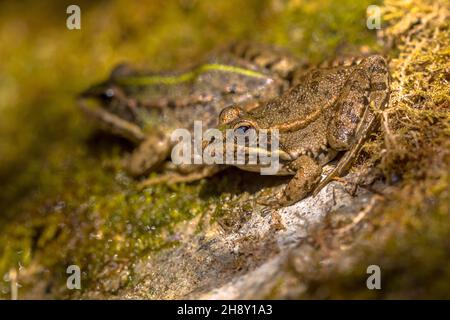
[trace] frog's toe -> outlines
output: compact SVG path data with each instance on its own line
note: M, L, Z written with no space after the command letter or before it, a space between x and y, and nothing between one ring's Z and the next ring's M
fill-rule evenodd
M273 209L275 210L283 207L282 202L281 204L279 195L275 195L277 196L266 196L258 198L256 201L257 204L265 206L266 207L268 207L262 210Z

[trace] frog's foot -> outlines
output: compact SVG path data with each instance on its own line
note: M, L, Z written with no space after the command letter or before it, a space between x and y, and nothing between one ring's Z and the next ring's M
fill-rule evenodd
M265 211L268 209L272 209L275 210L279 209L283 207L280 203L279 199L280 197L280 193L278 193L274 196L270 196L258 198L256 201L257 204L267 207L266 208L262 210L266 213L269 213Z
M129 173L134 176L138 176L143 175L162 163L168 156L170 152L170 137L162 132L156 132L153 134L148 136L133 152L127 160L125 164Z
M313 159L305 155L303 155L297 159L290 165L293 170L297 170L294 176L289 182L285 188L270 199L262 199L258 203L267 205L275 209L291 205L305 198L314 188L316 186L320 179L322 169Z
M224 169L224 167L220 166L202 166L195 171L186 173L171 172L165 173L156 177L146 179L139 183L138 188L142 189L153 185L162 184L168 184L187 183L196 181L205 178L212 176Z

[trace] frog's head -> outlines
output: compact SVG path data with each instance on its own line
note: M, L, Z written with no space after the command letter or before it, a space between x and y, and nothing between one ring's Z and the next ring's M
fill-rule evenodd
M132 108L129 107L132 100L128 99L123 89L112 81L107 81L93 86L81 93L78 97L78 104L82 110L86 112L90 115L94 112L101 112L111 114L117 116L122 119L128 121L133 121L135 117Z
M105 108L109 108L109 107L123 102L125 96L122 90L117 86L113 83L108 81L109 82L103 82L99 84L93 86L84 91L79 95L79 99L84 100L91 100L97 104L97 106Z
M238 135L245 134L249 130L253 130L257 131L260 129L256 120L253 116L245 111L245 110L238 106L229 106L222 110L219 116L219 128L222 132L228 129L234 130L235 134Z
M108 112L114 113L120 117L124 117L123 113L127 106L130 102L118 80L124 77L126 77L134 71L126 64L120 64L112 71L108 80L95 85L84 91L79 95L79 99L85 104L90 103L95 107L99 107Z
M209 146L214 146L214 152L223 152L232 151L236 157L238 152L242 152L245 157L245 165L237 165L245 170L256 171L267 165L267 163L262 163L261 159L273 158L275 156L282 160L290 160L291 158L287 152L283 151L280 145L273 142L275 132L262 128L258 122L258 118L253 115L258 112L254 110L248 112L238 106L229 106L220 112L219 119L218 128L222 136L222 140L219 140L214 137L203 143L203 151ZM256 159L256 163L247 163L251 156Z

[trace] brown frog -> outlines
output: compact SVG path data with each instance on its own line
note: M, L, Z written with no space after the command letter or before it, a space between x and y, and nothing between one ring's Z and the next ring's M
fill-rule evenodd
M106 131L124 137L137 145L137 149L125 160L125 166L132 175L141 176L155 170L162 170L164 174L144 181L141 185L146 186L162 182L184 182L196 180L213 174L224 168L220 165L175 165L169 161L171 150L175 142L170 139L172 131L177 128L187 128L192 130L194 121L201 121L204 129L216 127L218 115L226 106L238 104L247 110L256 107L260 101L265 101L279 95L290 87L294 70L301 70L305 64L281 49L254 44L236 43L214 52L202 63L178 72L152 73L135 70L127 65L118 65L107 80L84 91L79 97L79 105L88 117Z
M312 70L308 72L289 90L281 95L261 104L255 109L245 110L237 104L224 108L219 117L219 127L223 130L234 130L239 135L251 129L257 132L263 130L272 131L276 129L279 134L279 142L280 168L277 175L294 175L282 192L260 202L276 207L287 206L300 200L312 191L316 193L328 183L333 177L341 175L348 169L366 139L377 123L377 112L385 107L389 99L389 75L385 59L377 54L360 60L352 60L346 65ZM337 165L324 180L320 181L323 166L334 158L341 151L345 152ZM245 170L254 171L259 168L258 164L244 165L238 166ZM229 142L217 141L213 143L236 144L236 138ZM263 153L268 150L259 150Z
M138 146L125 163L131 174L138 176L160 168L164 169L164 174L144 181L143 186L164 182L192 181L209 176L223 169L224 165L175 165L168 160L174 141L170 140L171 132L177 128L191 128L194 120L201 120L205 129L218 126L223 130L279 130L281 165L278 175L294 175L283 191L263 202L275 207L285 206L297 202L312 191L316 193L334 177L345 173L376 124L377 112L385 107L389 99L389 75L386 63L383 57L375 55L362 59L347 59L336 64L306 70L306 64L279 49L255 45L237 44L213 54L204 63L181 72L160 74L140 72L127 66L119 66L113 71L108 80L89 89L80 95L80 106L91 119L110 132L127 138ZM324 180L320 181L323 166L341 152L345 152L337 165ZM239 165L241 169L255 171L259 166Z

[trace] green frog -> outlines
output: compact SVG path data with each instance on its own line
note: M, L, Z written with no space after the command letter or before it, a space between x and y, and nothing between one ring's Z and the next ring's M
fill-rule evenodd
M171 141L171 134L175 128L187 128L192 131L194 121L201 121L204 129L215 127L220 113L227 105L238 104L247 110L257 106L260 101L264 101L277 96L289 88L295 71L304 69L306 63L298 59L281 49L257 44L234 43L211 53L202 63L187 67L180 71L156 73L137 70L127 64L121 64L114 69L107 80L93 86L80 94L78 98L78 104L85 114L101 128L111 133L126 138L137 146L125 160L125 167L131 175L139 177L160 169L165 174L145 180L141 183L142 187L163 182L173 183L194 181L214 174L223 169L224 165L175 165L169 160L171 151L176 141Z
M299 201L311 192L315 194L319 191L332 179L343 174L348 170L363 144L376 125L379 112L385 108L389 99L389 74L385 59L379 55L373 55L362 59L349 59L341 64L324 68L313 69L307 72L286 92L261 104L252 110L246 110L237 104L224 108L219 116L219 126L221 130L234 130L237 136L251 129L257 132L262 130L273 131L277 129L279 140L280 167L276 174L294 176L283 189L274 196L258 201L273 207L284 207ZM322 167L336 157L340 153L344 153L335 167L321 182ZM241 169L254 171L263 166L257 163L249 165L245 164L238 165ZM236 139L216 142L223 145L232 144L232 151L237 149ZM263 154L268 152L267 148L259 151ZM214 150L227 150L223 147ZM244 151L251 150L247 147Z

